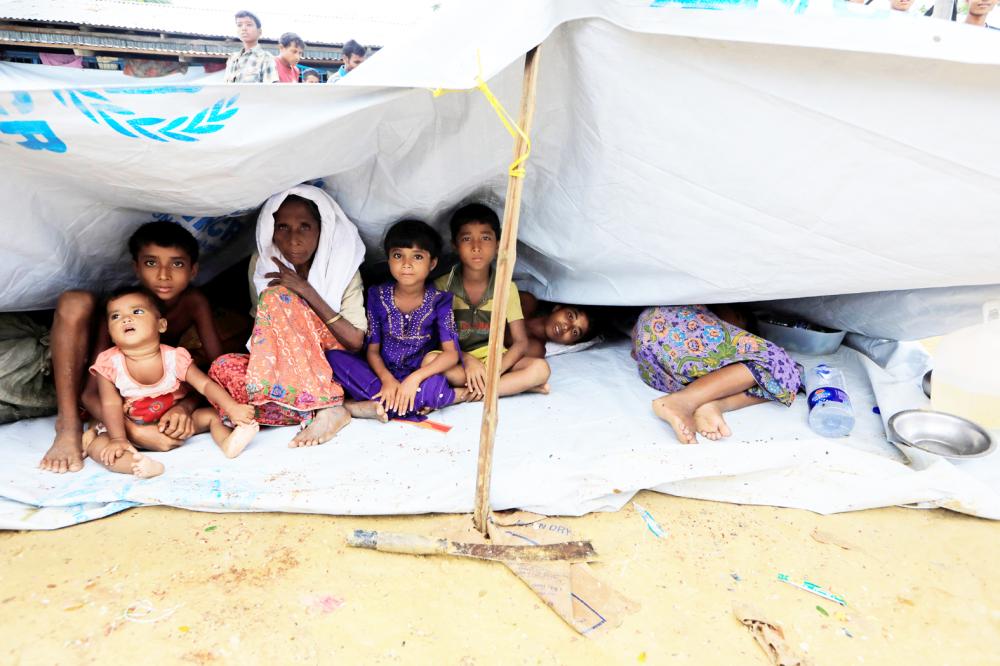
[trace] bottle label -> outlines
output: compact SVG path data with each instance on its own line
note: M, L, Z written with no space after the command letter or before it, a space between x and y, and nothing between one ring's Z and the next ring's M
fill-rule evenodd
M808 397L808 407L811 411L817 404L828 402L834 402L844 404L850 406L850 400L846 392L836 387L821 387L813 390Z
M826 364L823 363L818 365L813 369L813 373L822 380L830 379L829 378L832 374L832 368Z

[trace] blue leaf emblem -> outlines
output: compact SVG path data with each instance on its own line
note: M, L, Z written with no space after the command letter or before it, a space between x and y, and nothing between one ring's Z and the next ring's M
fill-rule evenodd
M238 94L226 99L222 99L190 116L185 115L173 118L166 118L150 116L138 116L135 111L111 101L107 95L141 95L195 93L201 90L201 86L164 86L94 90L78 90L52 91L54 96L63 106L75 108L93 123L106 126L129 138L147 139L159 142L179 141L184 142L196 142L202 136L220 131L226 127L225 123L238 112Z

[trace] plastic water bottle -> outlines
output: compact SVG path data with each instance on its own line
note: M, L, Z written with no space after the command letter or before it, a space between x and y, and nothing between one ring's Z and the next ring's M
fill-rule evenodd
M837 368L824 363L816 366L807 372L805 378L809 412L808 421L811 428L818 434L825 437L840 437L849 435L855 422L851 401L846 391L846 383L843 373Z

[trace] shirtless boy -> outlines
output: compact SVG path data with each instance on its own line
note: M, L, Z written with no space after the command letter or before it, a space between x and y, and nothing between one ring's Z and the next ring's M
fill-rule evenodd
M62 294L58 300L51 335L53 374L57 399L56 433L53 444L40 462L40 468L57 473L75 472L83 468L81 404L94 418L101 418L101 405L95 377L85 373L100 352L112 347L103 313L97 313L98 296L87 291L73 290ZM169 322L163 343L176 346L181 335L191 327L195 327L206 356L214 360L221 352L221 343L212 318L210 305L202 292L189 284L198 273L198 245L193 236L181 226L170 222L158 221L144 224L129 238L128 245L138 280L164 303L163 317ZM164 413L158 424L142 426L126 422L128 439L148 450L163 451L174 449L194 434L195 427L192 416L199 399L196 395L180 401Z

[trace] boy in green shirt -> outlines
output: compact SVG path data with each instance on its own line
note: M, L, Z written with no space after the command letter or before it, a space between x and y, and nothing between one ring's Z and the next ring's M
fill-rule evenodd
M486 368L490 319L493 308L494 280L493 261L497 255L500 230L499 218L491 209L481 204L469 204L455 212L450 222L452 241L461 261L450 272L434 281L436 288L453 293L453 307L462 353L462 362L445 373L450 385L467 387L472 400L482 399L486 385ZM504 349L501 360L500 397L529 391L548 393L549 366L544 359L525 357L529 341L516 285L511 284L506 314L509 348Z

